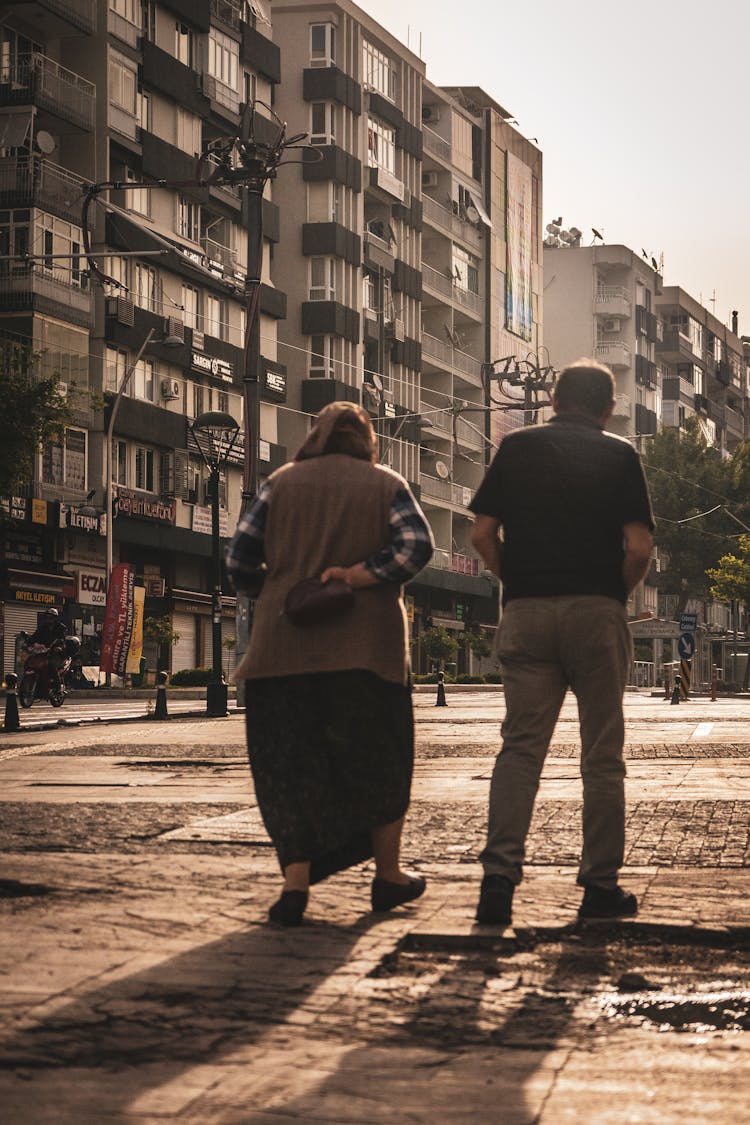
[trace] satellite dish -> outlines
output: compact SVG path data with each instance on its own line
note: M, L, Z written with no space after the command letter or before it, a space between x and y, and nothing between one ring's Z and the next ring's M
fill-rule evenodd
M38 130L36 137L36 145L43 154L48 155L52 153L56 147L56 143L52 135L48 132L44 130Z
M450 476L450 471L447 465L441 460L435 461L435 470L439 478L445 480Z
M370 381L377 391L382 391L383 385L382 378L376 373L370 373Z
M556 234L559 232L560 228L558 224L552 222L547 224L546 231L550 234Z
M471 203L465 210L466 216L469 221L473 223L478 223L480 220L480 216L479 212L476 207Z

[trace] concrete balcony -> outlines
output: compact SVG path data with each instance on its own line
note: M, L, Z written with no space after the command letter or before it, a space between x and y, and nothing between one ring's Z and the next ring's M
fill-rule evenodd
M422 497L426 499L434 499L462 509L466 509L473 496L473 489L457 483L420 473L419 483Z
M30 26L44 33L44 38L55 38L69 35L71 27L90 34L96 31L97 23L97 11L96 0L31 0L16 0L12 7L18 9Z
M625 394L617 393L615 397L615 405L613 417L630 418L631 412L631 397Z
M675 361L688 361L693 362L698 358L694 352L690 338L682 333L676 328L665 328L662 339L657 342L656 349L659 355L665 359Z
M480 319L483 311L483 299L479 294L455 284L454 283L452 294L453 301L460 306L463 311L467 311Z
M469 575L478 576L483 568L478 559L442 549L436 548L430 561L429 565L438 569L447 570Z
M71 125L80 130L89 132L94 128L96 91L94 85L47 56L35 53L0 67L0 106L32 104L39 109L42 127L48 115L56 120L50 123L52 132L60 132L59 123Z
M476 318L481 318L483 307L483 300L480 295L456 285L453 279L440 270L423 262L421 269L423 286L427 290L452 303L463 312L467 312Z
M629 368L631 364L631 354L630 350L624 342L620 341L605 342L601 341L596 344L596 357L599 361L608 365L613 369Z
M426 333L422 333L422 354L446 369L453 371L459 371L480 386L482 375L482 366L481 362L468 354Z
M371 166L369 170L369 189L379 197L391 204L394 199L403 204L406 197L406 188L404 183L388 170L379 166Z
M482 242L480 230L451 210L443 206L428 196L422 197L424 219L443 233L452 238L456 238L475 249L480 249Z
M441 137L427 126L423 126L422 131L424 149L428 152L438 157L443 161L449 164L452 163L452 147L450 142Z
M70 323L89 328L93 326L93 307L91 291L69 282L67 273L59 277L53 272L48 272L38 266L12 265L0 262L0 308L6 311L40 312L59 317Z
M423 427L436 431L443 435L452 435L453 421L453 416L450 411L437 408L432 404L427 402L420 402L420 411Z
M0 159L0 209L36 207L81 226L83 193L86 182L44 157L34 155L11 157Z
M600 286L595 293L594 302L594 310L597 315L612 318L630 318L632 310L632 304L628 290L622 286Z

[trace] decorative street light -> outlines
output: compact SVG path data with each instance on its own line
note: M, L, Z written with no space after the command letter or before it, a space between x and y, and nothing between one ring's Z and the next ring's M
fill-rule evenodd
M228 692L222 669L222 646L221 627L222 605L222 567L219 513L219 483L221 468L225 466L234 446L240 430L240 424L228 413L220 411L210 411L200 414L189 426L209 474L209 493L211 500L212 524L212 677L207 689L206 712L209 717L225 716L228 712L227 706Z

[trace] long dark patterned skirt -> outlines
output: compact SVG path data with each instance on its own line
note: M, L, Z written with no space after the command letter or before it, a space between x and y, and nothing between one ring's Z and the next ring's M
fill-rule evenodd
M276 849L282 870L291 862L311 862L311 883L372 857L371 829L398 820L408 808L413 765L413 714L410 688L384 681L370 672L358 670L249 680L246 686L246 718L248 753L258 803L266 829Z

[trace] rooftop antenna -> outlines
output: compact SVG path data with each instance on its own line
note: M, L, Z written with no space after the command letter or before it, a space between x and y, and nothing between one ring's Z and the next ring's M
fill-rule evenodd
M712 312L715 317L716 294L715 287L712 292L712 295L709 302L713 305Z

